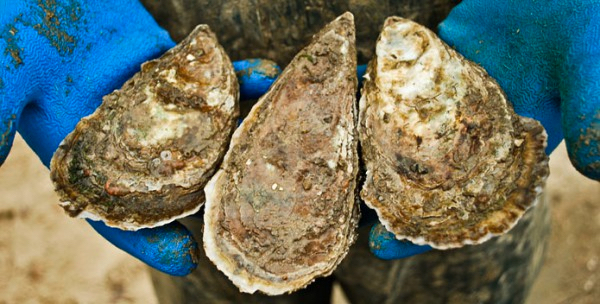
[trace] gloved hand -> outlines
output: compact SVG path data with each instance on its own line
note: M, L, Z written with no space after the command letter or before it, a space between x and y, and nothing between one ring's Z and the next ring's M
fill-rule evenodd
M55 150L66 135L71 132L81 118L92 113L101 102L103 96L117 89L138 70L144 61L157 57L174 45L167 32L160 28L138 1L121 0L109 1L58 0L53 1L14 0L0 2L0 164L4 161L12 145L14 135L17 129L47 167ZM161 227L133 232L110 228L100 222L88 221L94 229L113 244L158 270L174 275L186 275L196 267L195 255L198 249L195 241L188 230L177 222ZM279 68L268 62L257 60L250 60L233 64L240 70L241 95L256 96L256 82L267 88L273 81Z
M439 36L469 59L483 66L498 82L505 91L518 114L534 118L542 123L548 134L546 153L550 154L564 137L571 161L578 171L590 178L600 181L600 99L597 94L600 90L600 1L595 0L551 1L521 0L494 1L484 0L463 0L439 26ZM371 231L371 250L379 257L390 259L402 258L413 254L416 247L410 243L398 241L381 226L375 226Z

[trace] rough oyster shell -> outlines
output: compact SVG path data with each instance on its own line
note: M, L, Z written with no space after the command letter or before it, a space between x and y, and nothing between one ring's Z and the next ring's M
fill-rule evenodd
M129 230L158 226L196 212L204 202L203 188L216 169L225 152L238 115L238 84L231 62L207 25L199 25L186 39L157 59L144 63L140 71L124 84L122 88L104 97L102 105L91 115L81 120L73 132L66 137L54 154L51 164L51 176L64 208L69 215L104 221L107 225Z
M400 239L407 239L418 244L427 244L439 249L459 247L465 244L476 244L509 230L535 201L548 174L548 159L544 151L546 136L543 127L535 120L516 115L498 84L480 67L464 58L445 44L428 29L408 20L392 17L386 21L376 47L376 57L370 62L359 108L359 133L367 174L361 197L372 208L376 210L383 224Z
M355 238L359 212L356 189L358 166L356 124L357 119L356 100L356 58L353 15L346 13L328 25L313 38L313 42L297 55L268 92L258 102L234 134L221 168L205 188L206 200L203 237L206 254L243 292L254 293L257 289L272 296L305 287L317 277L329 275L344 257Z

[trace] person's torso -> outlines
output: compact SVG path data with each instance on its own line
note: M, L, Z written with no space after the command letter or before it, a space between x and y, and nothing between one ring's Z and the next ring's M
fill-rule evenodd
M375 43L384 20L389 16L398 16L411 19L434 29L460 0L390 0L386 1L364 0L162 0L141 0L143 4L157 20L160 25L167 29L175 41L181 41L197 24L208 24L215 33L233 61L249 58L265 58L273 60L283 66L308 42L309 38L326 24L346 11L352 12L355 16L358 59L359 64L366 63L372 56Z

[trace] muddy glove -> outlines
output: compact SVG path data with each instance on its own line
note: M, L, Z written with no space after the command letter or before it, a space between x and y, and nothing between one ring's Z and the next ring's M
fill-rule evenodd
M159 56L174 45L167 32L160 28L153 19L137 1L118 0L114 1L31 1L0 1L0 164L4 161L12 145L14 135L17 129L47 167L55 150L66 135L71 132L81 118L90 114L100 105L103 96L117 89L139 69L142 62ZM113 244L158 270L174 275L186 275L196 267L195 255L198 248L189 231L177 222L159 228L139 230L135 232L109 228L100 222L88 221L94 229ZM256 94L254 80L267 87L273 80L273 76L265 76L257 66L264 66L259 59L234 63L240 69L246 69L242 75L241 94Z
M439 36L467 58L483 66L498 82L505 91L518 114L540 120L548 134L548 144L546 151L549 155L565 137L570 159L576 169L589 178L600 180L600 98L597 94L600 90L600 1L593 0L555 1L518 0L503 1L465 0L455 8L439 27ZM371 230L371 249L378 256L389 259L407 257L415 248L410 243L396 241L392 234L379 225Z

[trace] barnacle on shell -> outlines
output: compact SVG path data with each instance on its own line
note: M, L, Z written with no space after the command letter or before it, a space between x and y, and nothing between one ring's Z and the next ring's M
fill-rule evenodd
M238 84L231 62L207 25L199 25L186 39L159 58L143 64L141 70L125 83L122 88L104 97L103 102L93 114L81 120L73 132L66 137L54 154L51 164L51 176L61 200L61 205L69 215L101 220L110 226L131 230L161 225L197 211L204 202L203 188L216 169L225 152L238 115Z
M312 43L299 52L266 94L257 103L234 134L228 151L220 169L205 188L206 198L203 241L206 254L216 265L243 292L253 293L257 290L273 295L289 292L305 287L317 277L329 275L340 262L354 241L359 213L356 189L358 167L356 122L356 58L353 15L346 13L328 25L314 37Z
M517 115L498 84L480 67L466 59L442 42L433 32L415 23L401 18L391 17L386 22L376 45L376 57L370 62L359 106L359 133L367 174L361 197L368 205L376 210L383 224L400 239L407 239L418 244L427 244L440 249L450 248L483 242L491 237L508 231L535 201L548 174L548 159L544 151L546 137L544 129L537 121Z

